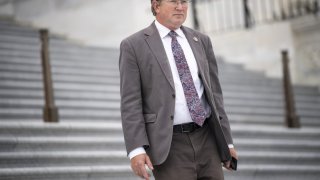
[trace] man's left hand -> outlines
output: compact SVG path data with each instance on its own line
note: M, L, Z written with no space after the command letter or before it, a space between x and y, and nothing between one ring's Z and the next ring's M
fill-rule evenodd
M235 158L236 159L238 159L237 153L235 149L236 148L229 148L229 149L231 156ZM232 171L233 170L230 166L231 161L226 161L228 162L224 162L223 165L225 168Z

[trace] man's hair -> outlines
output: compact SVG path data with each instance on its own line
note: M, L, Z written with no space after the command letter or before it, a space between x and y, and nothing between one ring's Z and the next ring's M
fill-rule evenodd
M151 10L154 16L156 16L156 11L155 11L153 6L154 2L155 1L159 3L161 0L151 0Z

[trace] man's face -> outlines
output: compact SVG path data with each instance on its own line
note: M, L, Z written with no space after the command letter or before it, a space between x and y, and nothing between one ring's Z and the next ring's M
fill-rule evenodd
M174 30L180 27L184 22L186 20L188 7L188 1L184 0L177 0L179 1L173 0L162 0L155 5L156 17L157 21L171 30Z

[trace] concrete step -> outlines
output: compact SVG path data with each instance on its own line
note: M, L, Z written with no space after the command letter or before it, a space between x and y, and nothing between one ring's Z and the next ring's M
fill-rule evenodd
M105 61L106 63L114 65L114 67L117 67L118 65L118 59L119 57L104 56L98 57L100 56L94 57L86 56L82 56L78 54L74 54L58 53L52 53L51 51L50 55L50 59L53 61L57 60L62 61L60 60L67 61L81 61L79 62L88 61L101 62Z
M0 63L3 64L8 64L21 65L19 64L26 65L36 65L40 66L41 65L40 56L38 58L25 56L25 57L14 56L6 55L2 55L0 58Z
M84 119L82 120L89 119L99 119L103 118L107 120L107 119L111 119L120 118L120 112L119 110L115 111L116 110L103 109L99 110L81 109L68 109L64 108L66 109L61 109L59 110L61 119Z
M268 100L250 99L248 99L241 97L235 98L231 98L227 97L229 98L224 98L224 102L225 106L242 106L253 107L276 108L281 108L281 110L284 106L284 102L281 99L275 100L270 99Z
M110 70L119 71L119 68L117 64L109 57L104 57L106 58L102 61L100 60L90 59L90 61L86 60L87 61L81 60L68 60L58 59L54 59L51 61L52 66L60 66L74 68L81 68L81 69L85 68L89 69L87 68L99 69L103 71Z
M106 69L103 71L99 71L95 69L86 70L84 69L77 69L65 67L52 67L52 73L55 74L70 74L75 75L92 76L102 76L108 77L106 76L118 78L119 76L119 71L115 70L110 70Z
M9 80L17 80L34 81L42 81L42 77L43 75L39 72L20 72L4 71L0 71L0 80L4 80L2 79Z
M70 99L65 99L61 98L56 98L55 104L60 108L79 109L86 108L88 110L93 109L91 110L107 109L111 110L120 111L120 102L115 99L106 99L106 97L103 99L80 99L76 98ZM235 114L235 113L240 114L268 114L274 113L271 115L281 115L281 111L283 114L284 108L278 105L274 106L272 103L267 104L249 103L229 103L226 100L225 106L228 112ZM42 108L44 104L44 100L40 97L34 99L34 97L30 98L29 97L25 98L19 97L11 98L13 97L0 97L0 107L25 107ZM306 107L297 109L298 115L303 116L311 116L320 117L319 111L319 107L314 107L313 109L309 109ZM277 112L271 111L265 108L273 108L277 109ZM234 106L237 111L232 111ZM241 108L237 108L240 104ZM264 109L264 111L261 110Z
M61 48L53 47L50 46L50 57L53 59L62 59L66 58L71 59L77 60L75 59L84 60L92 60L90 59L99 60L105 60L110 59L110 62L118 62L119 56L119 54L109 54L109 53L106 49L106 51L97 52L87 51L84 49L65 48ZM22 47L18 47L21 49L22 49Z
M113 101L120 101L120 94L117 92L111 93L113 92L100 92L80 91L59 90L54 91L55 99L74 100L86 100ZM0 97L4 98L17 99L43 99L43 90L41 89L12 89L14 88L8 89L3 89L0 89Z
M0 107L6 108L13 107L11 108L18 107L36 108L42 108L44 105L44 100L41 98L35 99L31 98L27 99L15 98L8 98L0 97Z
M284 115L284 111L283 108L271 107L267 108L261 107L256 107L244 106L244 105L240 107L236 105L234 106L225 106L225 107L227 114L244 114L261 115L266 115L264 116L271 115L282 116Z
M94 54L110 54L110 52L115 51L119 54L119 49L110 49L94 47L90 47L82 45L78 42L67 41L64 39L55 38L55 36L51 35L49 41L49 47L55 51L58 50L58 51L62 51L67 49L68 53L71 50L75 51L86 52ZM15 34L9 35L11 34L0 34L0 41L1 43L12 44L29 45L40 44L40 33L36 36L18 36Z
M23 122L9 121L1 120L0 131L0 136L3 137L78 137L76 136L83 137L83 136L90 137L90 136L97 137L101 136L110 137L122 137L122 128L120 120L116 121L110 121L95 123L89 122L91 121L85 122L80 122L75 121L71 123L64 122L52 123L48 123L40 121L36 122Z
M116 111L120 111L120 102L116 101L93 101L83 100L85 101L77 100L72 100L74 101L59 99L57 100L56 101L56 105L59 107L67 109L67 108L74 109L86 109L91 110L89 109L95 110L95 109L99 110L100 109L104 110L106 109Z
M51 41L49 43L50 48L50 52L53 54L59 54L76 55L98 57L116 57L118 61L120 52L118 48L106 48L96 47L90 46L92 47L81 45L82 44L76 42L74 43L63 40L57 40L55 39Z
M112 180L135 180L140 179L133 175L129 166L127 165L115 165L111 166L91 166L69 167L57 167L19 168L9 168L1 169L0 172L2 179L7 180L14 178L16 180L40 180L44 179L51 180L58 180L62 179L75 180ZM276 179L287 180L302 180L300 179L316 180L320 174L320 167L316 166L304 165L305 166L293 165L284 166L278 165L273 165L258 164L254 165L247 165L239 166L239 172L234 172L224 171L226 179L235 180L254 180L258 178L262 180L272 180Z
M233 124L232 122L231 126L232 132L233 137L241 138L242 139L266 139L291 140L293 139L298 140L313 140L318 141L320 138L320 133L319 128L315 127L311 127L293 128L292 129L284 127L278 126L267 125L245 124Z
M84 92L86 91L97 92L119 92L120 90L119 86L117 85L96 85L79 83L61 82L56 82L53 84L55 92L56 91L63 90L68 90ZM16 88L35 89L42 89L43 85L42 82L38 81L32 81L28 82L20 80L10 81L12 80L4 80L2 81L1 82L1 88L8 89Z
M57 123L33 122L24 122L6 121L2 120L0 128L0 135L3 136L28 137L27 136L38 137L43 136L48 137L71 137L85 135L88 137L93 136L122 136L121 120L108 121L104 122L99 122L93 123L89 121L87 122L75 121L71 123L65 122L64 121ZM318 140L320 137L320 133L319 128L308 128L304 127L297 129L289 129L284 127L278 126L263 125L247 124L243 125L239 124L232 124L232 130L233 136L238 138L245 139L243 138L252 139L275 139L290 140L294 139L299 140Z
M85 75L81 72L85 71L85 68L89 68L84 66L80 68L79 67L75 68L74 67L66 69L67 70L61 70L61 68L65 68L66 67L57 66L53 66L53 69L59 69L59 71L63 71L63 75L58 72L56 72L53 76L54 80L57 81L81 82L87 83L100 84L111 82L112 83L118 84L120 83L120 79L118 75L118 69L110 68L109 68L100 69L107 72L116 75L111 77L104 74L99 74L95 73L90 76ZM15 65L6 63L0 63L3 67L1 68L2 70L0 73L0 77L3 78L9 79L13 79L38 80L42 80L40 79L42 75L40 72L39 68L41 68L40 65L35 64L29 65L31 64L22 65L24 64ZM33 67L38 66L38 69ZM66 75L65 72L69 72ZM23 66L21 67L16 67L18 66ZM24 70L21 72L22 68ZM28 72L29 69L31 70ZM246 81L245 79L243 82ZM94 68L91 69L94 70Z
M86 60L76 60L56 59L50 59L51 61L51 65L53 66L62 67L60 66L66 67L78 69L76 68L90 68L104 70L112 70L119 71L119 68L117 64L113 62L109 62L112 61L107 59L111 59L106 57L104 60L100 60L90 59L90 61ZM9 64L17 66L22 65L32 65L32 66L36 65L41 66L41 62L40 57L36 58L32 57L25 56L27 57L18 57L20 56L5 55L5 54L0 57L0 63L3 64Z
M53 66L52 69L52 73L54 74L58 73L56 74L77 75L89 75L89 77L93 75L93 76L108 77L106 76L113 77L119 77L119 71L115 69L109 69L107 68L103 70L98 71L97 69L93 69L77 68L78 69L67 67L59 67ZM34 72L32 73L38 72L38 73L42 72L42 68L39 64L38 66L34 65L21 64L17 66L18 65L4 63L0 63L0 70L3 71L22 72Z
M56 99L69 99L74 100L72 99L85 100L98 100L105 101L103 100L110 101L116 101L120 102L120 93L118 92L93 92L87 91L89 92L83 91L73 91L73 92L65 90L57 90L59 91L55 91Z
M124 143L123 136L111 137L106 136L88 137L85 136L69 137L21 137L3 136L5 137L0 137L0 142L1 146L0 151L3 152L24 152L41 151L46 152L51 151L49 152L64 151L74 152L81 151L124 151L125 147Z
M23 123L27 122L34 123L40 123L44 121L42 117L1 117L1 122L13 122L17 123L21 122Z
M24 37L32 37L36 38L40 35L39 34L36 30L28 28L24 28L11 26L0 26L0 34L9 36Z
M272 139L249 139L245 138L241 139L236 137L234 137L234 143L236 147L239 152L251 151L262 152L268 151L285 152L319 152L320 150L320 143L319 141L309 140L299 140L291 139L293 140Z
M22 98L39 99L43 99L43 92L42 88L41 90L30 89L32 90L24 89L7 89L1 88L0 91L0 97L13 98Z
M62 82L60 83L54 83L54 89L57 90L67 90L78 91L83 92L90 91L94 93L94 92L98 92L115 93L119 93L120 91L120 89L118 85L93 85L95 86L89 84L85 85L87 84L66 83L62 83Z
M104 106L100 108L94 108L86 106L70 107L63 106L59 105L59 115L61 120L66 120L97 121L108 121L108 119L120 119L120 112L118 108L113 107L113 106L109 108ZM251 123L265 125L269 125L284 126L284 120L283 115L279 114L279 115L272 114L268 114L265 112L253 112L247 113L242 111L234 113L228 113L231 122L237 124L242 124ZM38 106L30 108L23 106L21 107L3 107L0 111L0 117L10 119L19 119L24 117L27 119L42 119L42 107ZM319 117L316 113L313 117L311 113L299 117L303 126L314 126L319 127L320 125Z
M69 83L55 82L53 86L57 89L69 89L83 91L102 91L106 90L108 91L110 90L115 91L113 90L119 91L119 89L118 85L93 85L89 83ZM22 87L30 88L32 87L37 88L42 87L42 82L27 82L27 83L23 81L3 81L1 85L7 87L5 88L15 87L24 88ZM281 93L279 88L277 91L276 88L271 88L257 87L251 88L247 86L238 86L239 91L242 92L251 91L251 93L259 92L259 90L261 90L266 93ZM306 97L308 94L308 96L313 94L317 95L319 94L312 89L306 89L302 92L302 91L299 93L303 93ZM234 91L232 88L233 85L227 85L229 86L224 86L224 91L226 92L230 90L230 91ZM40 71L39 69L34 67L34 71ZM67 68L65 73L69 73L71 72L67 72ZM317 98L319 96L316 96L316 100ZM109 73L112 74L112 72Z
M26 108L8 107L2 107L0 110L0 115L1 119L7 119L5 118L12 119L17 119L21 118L30 119L42 119L42 112L43 112L42 108Z
M118 57L111 57L107 55L103 55L85 54L86 53L81 54L81 52L73 54L72 54L65 52L50 52L50 59L54 60L56 59L69 61L70 60L75 60L88 61L88 59L91 61L106 61L107 64L113 64L116 68L118 61ZM36 45L32 46L20 45L0 44L0 54L3 54L7 56L14 56L12 55L19 56L17 55L24 56L28 56L26 57L32 56L32 57L38 54L40 55L40 46Z
M125 151L80 151L72 152L74 151L68 152L63 151L61 152L58 151L54 152L40 152L35 151L31 152L0 152L0 168L5 168L40 167L65 167L90 166L94 166L101 165L108 166L106 165L124 164L129 163L129 159Z
M40 53L40 44L31 44L29 45L17 43L0 43L0 49L5 50L23 51L27 51L36 53Z
M240 70L231 69L227 69L222 72L219 72L219 78L227 77L229 79L233 79L237 77L242 77L246 79L254 78L258 79L262 79L265 78L263 74L258 74L254 72L249 71L245 71L238 69Z
M231 92L226 91L225 95L225 103L228 106L233 104L236 105L250 104L255 105L259 105L260 102L267 105L271 103L276 107L282 106L282 99L281 95L277 94L269 95L258 94L238 93L238 94ZM76 99L83 100L101 100L101 101L105 100L107 101L112 100L112 101L116 100L120 101L120 96L118 92L113 93L92 91L89 90L85 91L71 91L67 90L59 89L54 92L56 99L63 99L63 98L72 100ZM13 98L27 98L28 100L30 94L30 98L38 98L44 96L38 94L42 94L42 90L36 90L20 89L22 90L12 88L10 89L0 89L0 96L8 97ZM304 109L308 108L311 109L319 109L318 105L316 105L320 103L315 97L306 95L307 96L299 96L301 95L295 97L297 102L296 106L299 111L299 108ZM38 76L37 74L33 76Z
M93 83L100 84L104 82L107 83L119 84L120 80L118 74L118 70L114 69L105 69L104 73L100 73L96 71L92 70L91 72L87 72L87 74L83 73L86 69L80 69L57 67L54 66L53 69L54 74L53 77L56 81L74 82ZM0 78L12 79L37 80L41 80L41 65L19 65L19 66L11 64L4 63L0 63L1 67ZM263 92L261 93L257 92L258 95L254 96L255 98L258 97L266 99L267 94L273 95L269 92ZM306 93L306 97L311 93L315 94L316 92L312 89L306 89L301 89L301 93ZM228 91L225 91L226 94L233 97L238 96L239 93L234 93L232 92L228 94ZM247 97L253 94L243 92L239 94L247 94ZM282 90L277 87L280 92ZM244 86L245 88L250 86ZM272 89L269 86L268 89ZM253 88L251 91L255 90ZM107 75L105 72L108 72ZM276 98L280 98L279 96ZM319 98L320 100L320 95Z
M281 99L275 100L271 99L267 100L251 99L247 99L244 97L233 98L226 97L224 100L225 106L243 106L252 107L252 106L256 107L273 108L277 108L284 109L284 103ZM299 112L301 110L305 111L306 110L312 110L319 111L320 109L320 103L315 101L313 102L297 101L296 99L296 108L298 111Z
M241 93L245 92L248 93L276 93L283 94L282 86L269 87L265 86L251 86L239 84L227 84L229 83L224 84L221 81L223 93L225 91L235 92L234 91L236 90ZM318 96L319 95L319 91L317 88L313 87L298 86L294 86L294 93L298 95L314 95Z
M0 174L1 180L44 180L42 179L51 180L110 180L139 180L132 172L130 166L126 165L121 165L99 166L84 166L74 167L70 166L64 167L53 167L21 168L4 168L0 169Z
M41 81L32 81L16 80L1 80L1 84L0 85L2 89L12 89L16 88L27 89L35 89L42 90L43 84Z
M233 78L228 75L229 76L221 76L220 82L223 84L241 84L251 86L262 86L275 87L279 86L282 87L282 83L281 81L273 80L269 80L265 78L249 78L249 77L244 79L237 77L233 77Z
M120 86L120 80L118 77L102 76L89 76L77 75L69 74L71 75L54 74L53 77L54 82L65 82L76 83L91 84L93 85L98 84L96 85L105 84L109 84L116 85Z
M35 58L40 59L40 52L35 52L37 53L33 52L25 51L20 51L4 49L0 49L0 57L4 56L7 57L11 57L18 58L16 57L23 58Z
M40 34L39 37L31 36L18 36L6 34L0 34L0 43L18 44L27 45L41 44L40 43Z
M59 152L43 152L0 152L0 168L38 167L43 167L72 166L74 167L81 166L112 165L129 163L129 160L127 156L125 151L88 151L66 152L65 151ZM284 166L293 164L299 162L299 166L308 165L320 166L320 156L318 153L302 152L290 153L292 152L239 152L239 163L241 160L241 165L255 164L274 165L280 165Z
M119 119L120 117L120 111L111 110L107 109L98 109L93 110L89 109L72 109L60 108L59 111L59 115L60 119L67 119L88 120L90 119L95 120L102 120L106 121L109 119ZM23 107L19 108L17 107L13 108L9 107L6 108L4 107L0 109L0 116L1 118L14 119L19 119L24 117L27 119L42 119L42 115L43 111L42 108L33 108Z
M12 31L16 30L17 32L24 31L33 31L35 28L31 26L29 25L31 24L26 23L22 23L14 20L13 18L8 18L6 17L2 18L1 16L0 25L1 29L10 28L11 28L10 30Z
M225 108L227 113L234 114L243 114L262 115L270 115L274 116L275 115L280 116L284 116L285 112L283 107L262 106L258 106L243 104L240 108L238 104L234 104L228 105L230 104L225 104ZM309 117L320 117L320 114L319 107L314 107L313 109L301 108L297 109L297 114L302 117L306 116Z
M8 71L15 72L19 72L30 73L28 72L37 73L41 73L42 71L42 70L41 66L37 65L21 65L17 66L12 64L2 63L0 63L0 71L4 72Z
M231 124L244 124L242 125L248 124L265 125L282 126L280 127L285 126L285 118L282 116L271 116L247 114L228 114L229 119L231 122ZM305 116L307 117L300 117L300 121L302 125L302 126L311 127L320 127L320 122L319 117L309 117Z
M69 82L74 83L95 84L119 84L120 82L119 78L106 76L107 77L99 76L91 77L79 75L72 75L54 74L52 78L53 78L54 82ZM15 80L36 81L41 81L42 83L43 75L39 72L24 72L4 71L0 71L0 79L10 80L14 81Z
M295 164L283 166L284 165L267 165L263 164L243 165L239 164L239 170L236 172L231 172L225 171L225 179L232 180L258 180L256 179L263 180L300 180L304 179L311 180L317 180L320 174L320 166L308 165L300 165L296 163Z
M318 152L272 152L268 151L264 152L247 151L243 152L239 152L239 161L241 161L241 164L245 165L250 164L255 165L255 164L276 165L280 165L285 166L295 164L299 161L299 165L309 165L320 166L320 156Z
M279 93L257 92L251 93L253 92L238 92L235 90L228 91L224 90L223 93L224 99L247 99L248 101L252 100L265 101L269 101L273 100L278 101L283 101L284 97L283 98L283 93ZM295 94L295 96L294 98L296 102L307 103L320 103L320 95L311 95L305 94L307 95L299 94Z
M74 121L72 120L93 121L108 121L108 119L120 119L120 114L119 107L112 106L111 104L109 108L106 104L100 107L89 107L85 105L77 105L77 107L73 106L73 102L66 105L58 104L59 111L59 115L61 120L67 120ZM265 112L261 112L249 113L238 111L239 112L228 113L229 118L232 123L238 124L242 124L251 123L256 124L267 125L284 126L284 118L282 114L277 115L273 114L266 114ZM0 117L10 119L17 119L25 117L27 119L42 119L42 107L37 105L32 106L34 107L22 106L11 107L5 106L0 111ZM320 127L319 115L315 114L314 116L308 112L308 114L301 114L300 119L302 126L311 126Z
M91 100L83 100L75 99L71 100L59 98L60 99L56 99L55 104L60 108L68 108L75 109L79 108L96 109L108 109L118 111L120 110L120 102L118 101L111 101ZM0 107L15 107L38 108L42 108L44 105L44 99L40 98L36 99L32 98L24 98L26 99L20 98L14 98L0 97Z

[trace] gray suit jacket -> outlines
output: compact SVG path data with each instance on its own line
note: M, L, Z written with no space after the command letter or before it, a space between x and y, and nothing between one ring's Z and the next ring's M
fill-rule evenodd
M150 26L132 35L121 42L120 49L119 65L120 69L121 113L124 136L126 147L128 153L138 147L144 147L150 157L153 164L158 165L164 162L168 155L171 143L173 130L173 123L175 107L175 92L173 79L168 59L158 32L153 22ZM222 161L226 161L231 159L228 144L233 144L228 119L224 109L222 93L218 76L218 71L217 64L210 39L205 35L186 27L181 27L193 51L199 70L199 76L204 86L206 98L212 110L212 114L209 120L209 125L215 136L219 150L219 153Z

